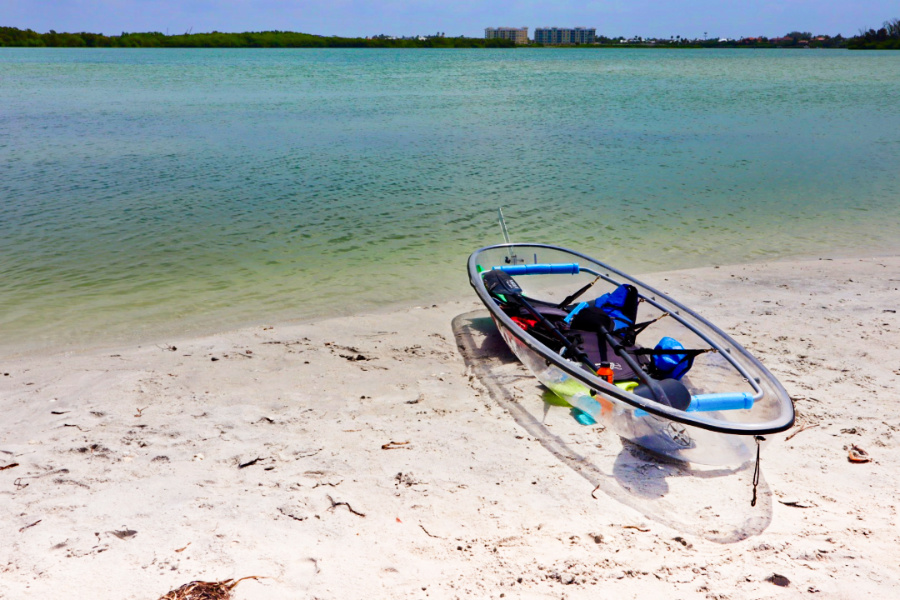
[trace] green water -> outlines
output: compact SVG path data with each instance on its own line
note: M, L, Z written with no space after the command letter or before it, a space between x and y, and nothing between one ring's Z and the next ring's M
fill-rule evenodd
M900 53L831 51L518 49L514 50L122 50L1 48L0 58L0 353L164 338L239 326L353 313L393 304L422 303L469 295L464 259L476 247L502 241L494 216L502 205L514 239L567 245L633 272L803 256L896 253L900 243Z

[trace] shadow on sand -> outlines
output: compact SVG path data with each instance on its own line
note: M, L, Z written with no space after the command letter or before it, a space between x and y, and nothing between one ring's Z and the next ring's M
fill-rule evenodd
M486 311L481 310L458 315L452 323L459 350L472 374L486 387L492 400L508 412L523 429L559 460L580 475L595 488L593 495L599 499L599 492L643 514L648 519L682 532L720 543L733 543L761 533L770 525L772 517L772 494L766 482L760 477L757 506L750 506L753 465L749 463L735 469L698 467L654 455L608 431L597 432L602 426L584 427L576 422L566 404L540 384L509 350ZM547 427L552 422L553 432Z

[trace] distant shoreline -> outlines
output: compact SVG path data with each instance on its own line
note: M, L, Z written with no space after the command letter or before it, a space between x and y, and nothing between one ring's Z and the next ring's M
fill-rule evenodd
M533 43L517 45L512 40L459 37L447 37L443 35L396 38L385 36L362 38L327 36L285 31L187 33L179 35L169 35L159 32L123 33L117 36L85 32L70 33L51 30L46 33L12 27L0 27L0 47L185 48L544 48L575 48L608 49L617 48L664 49L773 49L777 48L798 49L812 48L819 49L900 49L900 39L889 38L878 42L870 36L850 38L822 36L800 39L797 35L778 38L747 38L739 40L660 40L636 41L641 38L620 41L600 36L598 43L548 46Z

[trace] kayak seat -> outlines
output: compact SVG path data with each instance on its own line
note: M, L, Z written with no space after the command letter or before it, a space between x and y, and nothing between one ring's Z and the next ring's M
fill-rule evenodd
M526 297L526 299L537 312L552 322L561 321L567 317L568 315L567 311L557 308L554 304Z
M585 353L593 364L598 365L603 362L608 362L613 372L614 381L620 381L637 379L638 375L631 368L626 361L616 354L614 349L610 346L607 340L595 331L577 330L571 330L565 335L577 348ZM642 357L637 357L639 364L644 364L648 360Z
M612 292L604 294L594 301L594 306L600 309L613 319L614 327L610 329L625 329L634 325L636 321L639 299L638 290L631 284L622 284Z

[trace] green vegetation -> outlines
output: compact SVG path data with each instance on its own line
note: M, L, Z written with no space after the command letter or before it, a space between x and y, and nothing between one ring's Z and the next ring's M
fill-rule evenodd
M895 18L884 22L882 28L878 29L861 30L859 35L849 40L848 47L852 49L900 49L900 19Z
M404 48L496 48L515 47L514 43L507 40L435 36L396 39L381 35L374 38L358 38L330 37L283 31L232 33L219 32L176 35L169 36L159 32L135 33L123 33L117 37L93 33L58 33L52 30L44 34L12 27L0 27L0 46L53 47L126 47L149 48L288 48L313 47Z

